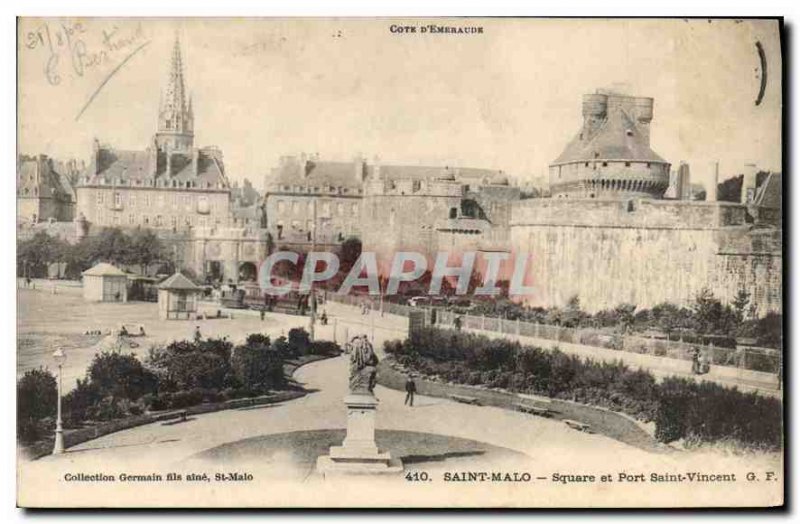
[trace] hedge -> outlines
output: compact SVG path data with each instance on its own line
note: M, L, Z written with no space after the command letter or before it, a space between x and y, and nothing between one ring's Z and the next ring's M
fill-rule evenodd
M662 442L670 442L680 439L702 442L713 442L723 439L734 440L747 447L778 449L782 444L782 405L780 400L751 393L745 393L710 382L697 383L686 379L665 379L660 385L650 372L642 370L633 370L621 362L598 362L563 353L557 349L546 351L539 347L523 346L518 342L457 331L426 327L411 339L386 342L385 351L401 364L424 375L441 378L454 383L486 386L571 400L624 412L644 421L656 421L656 438Z

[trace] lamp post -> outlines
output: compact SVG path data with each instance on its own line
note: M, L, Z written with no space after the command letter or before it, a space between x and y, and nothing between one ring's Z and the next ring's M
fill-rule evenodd
M57 388L57 417L55 433L55 439L53 453L55 455L64 453L64 447L61 406L62 402L62 367L66 359L66 355L61 347L55 350L52 356L58 367Z

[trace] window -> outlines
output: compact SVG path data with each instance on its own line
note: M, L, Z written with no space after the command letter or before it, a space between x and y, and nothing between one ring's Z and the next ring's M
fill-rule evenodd
M351 207L352 214L353 216L357 216L358 214L358 205L356 204L352 204Z
M294 214L298 214L299 210L299 203L295 201L293 202L292 203L292 213Z
M165 204L165 198L164 194L159 194L157 198L157 202L158 207L162 207L163 208Z
M160 214L156 216L156 227L162 227L163 225L163 218Z
M142 223L145 225L149 225L150 223L150 219L148 215L142 215Z
M282 213L281 214L285 212L285 202L281 200L280 199L277 203L277 209L278 213Z
M131 207L135 207L136 203L136 195L133 191L129 196L129 203Z
M133 224L134 226L136 221L135 219L135 215L131 213L131 214L128 215L128 224L132 226Z
M339 216L342 216L344 213L344 205L343 203L339 203L337 206L337 212Z
M449 218L452 219L456 219L458 211L457 208L453 207L451 207L449 213Z
M606 162L602 162L602 167L607 167L608 165L608 163Z
M114 203L115 207L117 207L121 206L122 202L122 197L120 192L115 192L114 195Z
M101 191L97 191L96 200L97 205L103 205L104 201L104 193Z
M331 212L331 206L329 202L325 202L323 205L323 209L322 209L324 217L325 216L330 216Z
M172 214L170 222L171 226L173 229L177 228L177 216L173 215Z
M112 218L112 221L114 225L119 225L120 223L120 218L119 214L115 213L114 214Z
M631 165L631 163L629 162L625 162L625 167L630 167Z

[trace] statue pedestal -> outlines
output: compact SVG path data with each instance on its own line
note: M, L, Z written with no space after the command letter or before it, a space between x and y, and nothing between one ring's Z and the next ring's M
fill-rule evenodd
M345 397L344 401L347 407L347 434L341 446L332 446L328 455L319 457L317 461L317 471L324 475L339 474L394 474L403 472L403 466L401 460L391 457L390 452L380 452L375 442L375 420L378 401L370 394L352 394Z

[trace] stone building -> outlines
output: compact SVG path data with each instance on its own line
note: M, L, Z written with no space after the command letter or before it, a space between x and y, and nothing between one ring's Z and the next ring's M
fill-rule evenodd
M565 305L572 296L578 296L582 307L590 312L614 307L625 302L648 308L664 301L688 306L700 290L708 287L721 301L730 303L741 289L748 292L758 314L782 310L782 258L780 202L780 176L758 189L747 189L746 204L717 202L713 195L705 201L688 201L689 168L684 164L678 169L671 190L672 201L661 199L669 183L669 164L649 148L649 128L652 117L652 99L630 97L614 94L597 94L584 96L584 123L578 135L550 167L553 198L523 200L511 205L510 245L531 255L530 276L536 291L523 299L533 306Z
M318 155L285 156L281 158L278 167L272 170L266 181L264 203L269 230L277 244L301 246L311 243L316 216L317 226L316 242L321 245L338 245L349 237L361 235L360 223L361 205L367 173L367 163L358 157L351 162L322 161Z
M653 98L633 97L606 91L599 90L595 93L583 96L583 123L577 134L550 166L550 188L553 198L661 198L670 183L670 165L650 148L650 126L653 116Z
M429 256L439 251L455 252L469 250L508 250L508 224L512 202L519 199L519 188L511 185L503 172L484 169L417 166L375 165L370 169L362 205L362 238L364 249L378 252L382 257L390 258L395 251L420 251Z
M76 194L65 166L44 155L34 157L22 155L18 158L17 171L17 222L35 224L41 222L67 222L73 219L75 210Z
M166 91L162 97L159 113L157 130L151 142L145 150L122 150L102 145L95 139L90 161L77 186L78 213L95 226L132 227L140 226L160 230L189 230L194 227L227 226L230 214L230 185L224 169L222 152L216 147L194 148L194 110L184 82L180 45L177 39L174 46Z

